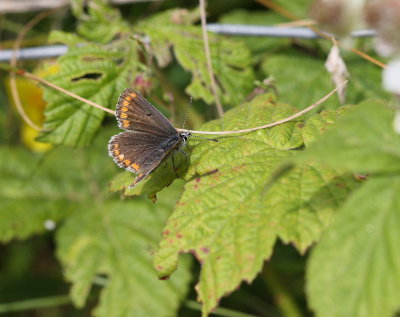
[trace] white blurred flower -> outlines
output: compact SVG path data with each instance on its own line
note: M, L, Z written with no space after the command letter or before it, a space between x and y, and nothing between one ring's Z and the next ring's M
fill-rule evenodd
M47 230L51 231L55 229L56 227L56 222L50 219L48 219L44 222L44 226Z
M397 111L395 115L395 118L393 123L393 127L396 133L399 134L400 134L400 111Z
M400 95L400 59L396 59L392 61L391 61L383 71L383 85L384 89L390 92L395 94Z

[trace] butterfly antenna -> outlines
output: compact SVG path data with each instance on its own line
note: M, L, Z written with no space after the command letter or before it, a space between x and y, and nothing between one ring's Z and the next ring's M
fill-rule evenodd
M191 135L191 137L199 138L199 139L211 141L216 142L217 142L218 144L219 140L210 138L200 137L202 136Z
M187 107L186 106L186 110L184 120L182 126L182 128L184 128L187 120L189 109L192 104L192 101L193 99L190 95L189 103Z

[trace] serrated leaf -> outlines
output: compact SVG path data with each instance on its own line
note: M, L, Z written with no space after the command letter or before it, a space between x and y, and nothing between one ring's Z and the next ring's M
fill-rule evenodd
M393 316L400 308L400 258L398 244L400 237L400 179L397 175L393 177L372 177L348 200L336 218L334 223L325 234L311 256L307 272L308 282L307 288L311 306L316 312L318 316L341 317L359 317L364 316L375 317L386 317Z
M112 181L110 187L111 191L122 191L125 196L134 196L145 195L152 199L156 198L156 194L163 189L171 185L177 177L177 176L184 175L188 167L186 163L186 159L181 153L177 152L178 153L172 153L166 160L162 162L160 166L152 173L148 177L132 188L128 188L132 185L136 175L131 172L125 171L118 174ZM171 157L173 154L176 173L175 173Z
M369 173L383 173L396 172L400 171L400 137L393 129L394 111L381 102L375 100L371 100L362 103L353 110L342 116L335 125L315 142L302 155L298 157L298 161L321 161L337 168L345 168L354 172Z
M136 53L134 46L131 42L123 48L108 48L93 44L88 44L82 47L70 47L67 54L59 58L59 65L60 69L58 73L47 77L49 81L96 103L113 108L121 91L128 86L130 74L138 65ZM72 98L50 88L45 88L44 96L48 104L45 111L46 119L44 126L45 131L39 136L39 140L52 143L79 146L84 146L90 144L105 115L104 111L95 108Z
M170 191L156 204L141 200L113 201L103 201L95 202L84 212L74 214L58 233L58 256L66 268L66 276L73 284L71 293L74 303L79 306L83 305L95 277L100 274L108 276L108 282L102 291L100 303L95 310L95 316L141 316L174 316L179 305L186 293L189 280L187 260L176 276L168 281L158 280L151 268L152 250L158 240L159 234L176 195Z
M185 16L191 13L187 13L178 19L176 17L178 11L173 10L160 14L156 15L138 25L138 29L142 32L150 36L153 53L156 57L160 65L164 66L170 62L169 50L172 47L177 60L185 70L190 71L192 75L192 82L186 89L187 93L195 98L201 98L207 103L212 103L214 100L212 93L209 75L207 67L202 36L200 27L190 25L194 19L185 20ZM216 77L218 92L223 104L231 106L240 104L246 97L252 88L255 77L253 71L250 66L251 59L250 52L246 46L241 42L209 34L209 41L213 68Z
M320 237L321 232L329 223L333 213L354 186L354 181L340 172L313 164L301 166L289 171L281 171L283 175L278 179L275 174L280 165L297 152L292 150L302 146L301 135L302 123L299 119L273 128L233 137L219 137L220 143L214 144L201 144L195 148L191 156L191 163L187 177L194 177L185 187L185 191L168 221L160 247L155 256L155 266L160 276L168 276L176 269L180 252L192 252L202 264L200 282L196 288L203 306L203 315L207 315L216 306L219 299L238 287L242 280L250 282L261 269L264 260L271 256L273 244L279 236L286 242L292 242L302 252ZM282 118L295 109L283 104L275 103L270 95L262 95L252 102L235 108L225 114L224 118L207 124L201 130L229 130L256 126L278 117Z
M338 118L349 110L353 108L352 106L343 106L335 110L325 110L321 112L316 114L306 121L305 125L302 130L302 132L304 143L307 147L316 139L328 129L332 124L336 122Z
M122 33L126 33L129 29L127 24L121 17L119 10L111 8L105 0L92 0L84 4L87 8L88 13L81 17L77 30L80 35L91 41L106 44Z

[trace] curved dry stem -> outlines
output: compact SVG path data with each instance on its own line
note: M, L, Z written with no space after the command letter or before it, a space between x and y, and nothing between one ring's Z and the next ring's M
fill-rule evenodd
M44 11L38 14L25 25L18 34L13 46L13 51L12 56L10 60L10 67L15 68L17 64L17 53L23 40L25 36L35 25L48 16L49 16L64 6ZM26 113L22 105L19 95L16 82L16 74L12 71L9 78L10 86L11 93L16 106L18 112L22 118L29 126L38 131L41 131L41 128L34 123L29 117Z
M99 109L112 114L115 115L115 111L112 110L102 106L96 103L84 98L69 91L46 80L37 76L34 75L28 72L19 72L17 73L27 78L32 79L41 83L45 85L61 92L76 99L92 106Z
M214 131L197 131L193 130L177 129L178 132L188 132L200 134L224 135L230 134L234 134L245 133L276 126L290 121L310 111L318 106L325 101L330 97L338 90L348 83L347 79L346 81L342 83L329 93L318 101L312 105L304 109L293 115L278 121L264 125L252 128L238 130L213 132Z
M210 79L212 92L213 93L219 117L222 117L224 113L222 105L220 100L219 97L216 83L212 66L211 60L211 56L209 44L208 35L206 27L206 17L205 4L205 0L200 0L199 7L200 5L201 22L204 47L208 71Z

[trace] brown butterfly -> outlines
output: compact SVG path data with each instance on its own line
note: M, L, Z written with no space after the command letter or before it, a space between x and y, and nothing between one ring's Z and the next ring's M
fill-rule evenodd
M126 131L112 137L108 145L109 153L119 167L124 168L130 171L138 174L130 188L134 186L154 171L168 155L177 150L184 144L191 135L191 132L178 132L172 125L167 118L160 113L156 108L141 95L137 92L128 88L123 91L118 100L116 108L116 117L118 122L118 126Z

